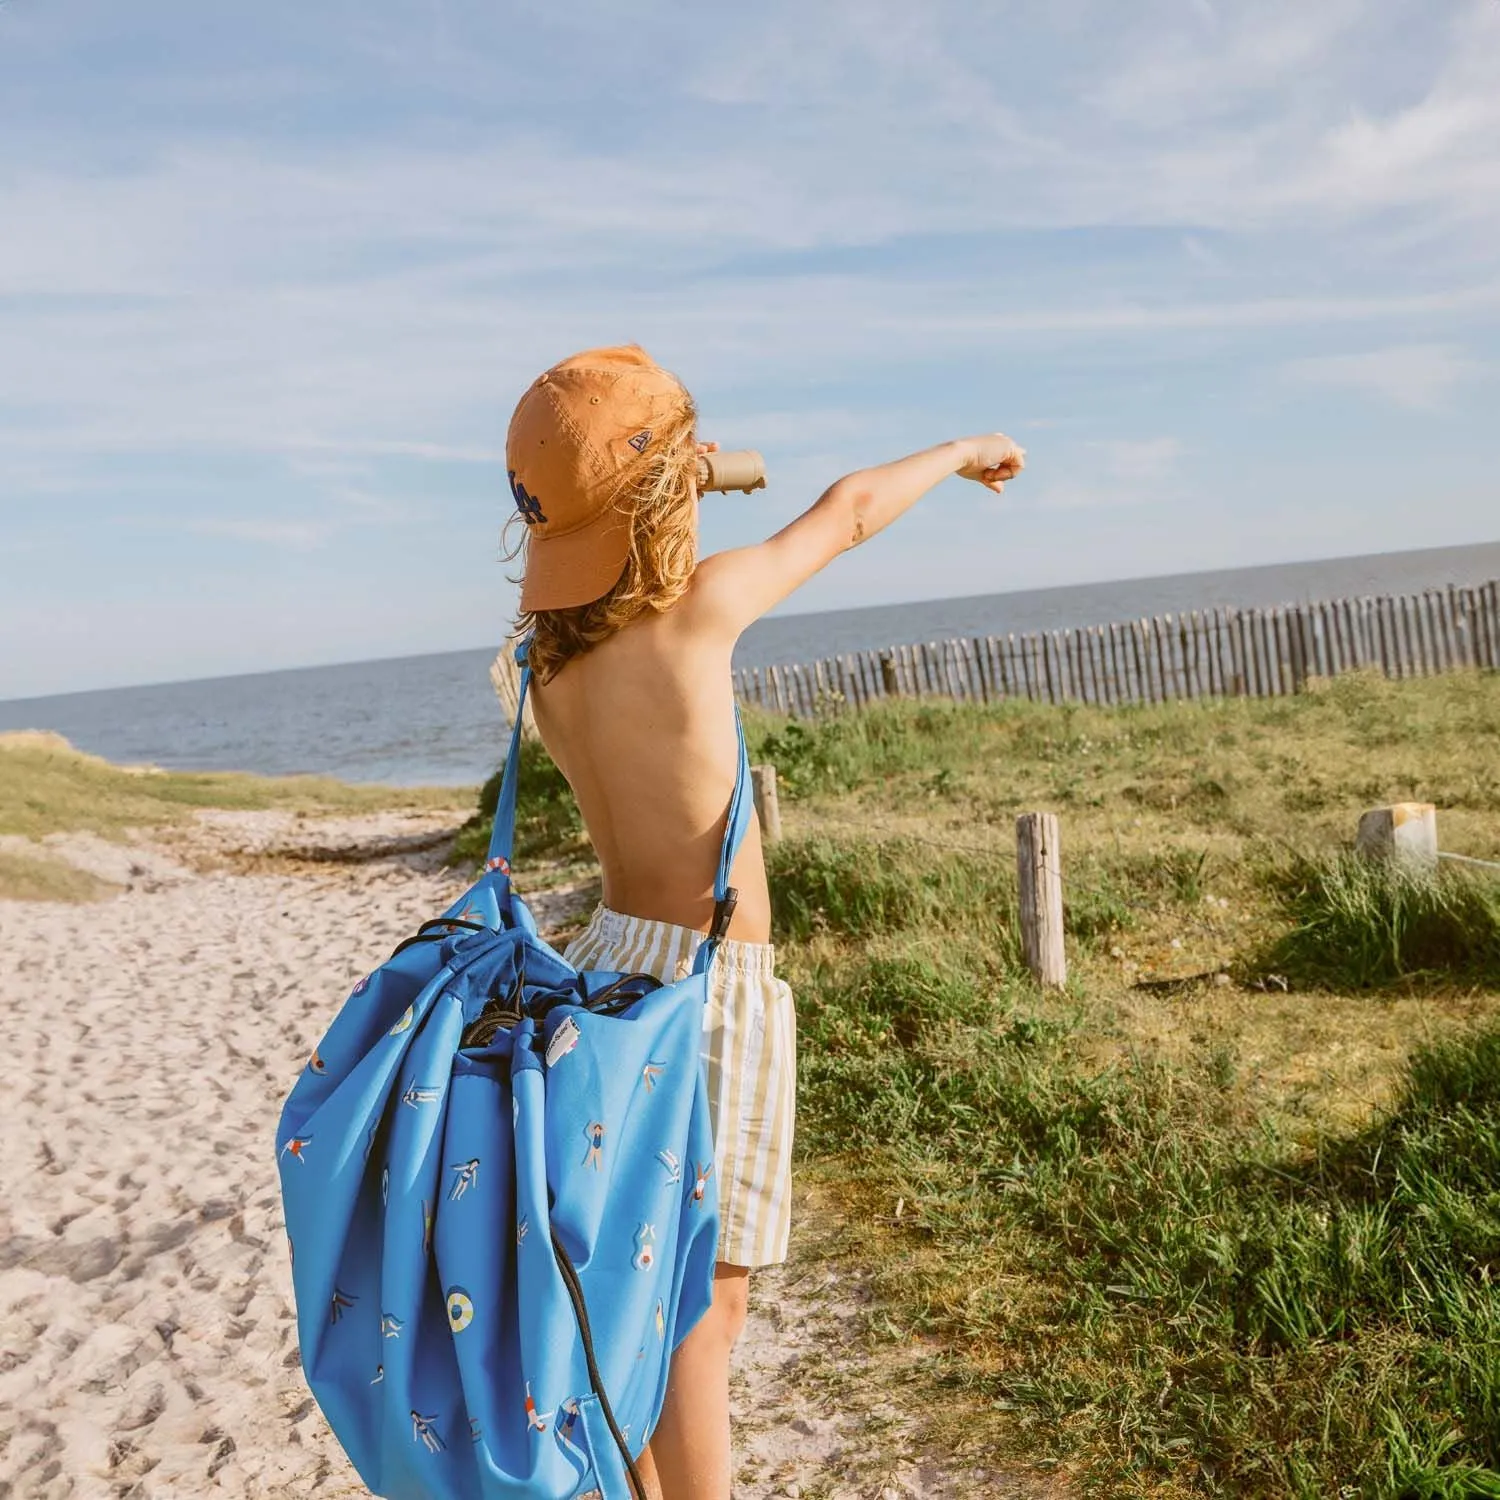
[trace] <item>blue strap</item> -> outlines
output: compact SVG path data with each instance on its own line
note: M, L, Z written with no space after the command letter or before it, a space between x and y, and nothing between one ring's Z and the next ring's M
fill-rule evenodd
M695 957L694 972L705 972L719 943L724 936L737 898L729 884L730 874L754 812L748 756L738 704L735 709L738 762L714 884L715 909L714 924ZM521 668L516 713L487 856L491 867L501 860L507 870L513 849L521 740L525 706L532 674L527 659L528 638L516 648L515 657Z
M735 783L731 796L714 888L715 908L713 923L709 934L695 954L693 973L707 972L719 943L725 935L738 898L737 893L728 883L733 866L754 812L748 755L739 708L736 703L735 710L738 757Z

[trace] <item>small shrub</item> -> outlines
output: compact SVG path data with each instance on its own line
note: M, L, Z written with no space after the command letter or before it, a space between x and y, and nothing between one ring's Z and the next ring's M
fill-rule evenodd
M586 846L585 829L570 786L540 741L530 738L522 742L519 774L515 856L561 856L581 852ZM480 791L477 811L460 832L448 859L456 866L469 867L481 864L486 854L503 776L503 766L486 781Z

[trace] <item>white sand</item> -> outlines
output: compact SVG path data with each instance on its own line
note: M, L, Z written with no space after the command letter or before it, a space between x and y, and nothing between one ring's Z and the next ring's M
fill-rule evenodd
M462 888L429 854L407 852L365 863L286 866L264 856L277 849L407 848L429 842L445 820L432 814L305 822L279 814L204 814L190 832L125 848L82 837L51 840L51 848L127 888L94 906L0 902L0 989L10 1029L0 1172L0 1497L350 1496L364 1494L300 1378L272 1134L282 1100L337 1004L357 978ZM829 1412L806 1373L817 1364L858 1369L858 1302L827 1270L797 1262L756 1279L753 1317L736 1362L741 1497L1041 1493L984 1473L945 1474L911 1460L901 1415L868 1402ZM566 896L532 903L544 926L567 910Z

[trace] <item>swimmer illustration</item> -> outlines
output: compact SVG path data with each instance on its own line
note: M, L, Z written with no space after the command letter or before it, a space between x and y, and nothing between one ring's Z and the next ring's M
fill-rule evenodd
M371 1385L377 1385L383 1383L385 1373L383 1364L377 1364L376 1369L376 1373L369 1383Z
M383 1338L399 1338L405 1323L393 1314L382 1314L381 1323L381 1334Z
M468 1189L476 1185L480 1163L478 1157L468 1161L451 1166L450 1170L455 1174L455 1179L451 1185L449 1195L450 1201L459 1201Z
M663 1166L667 1173L667 1185L674 1185L681 1182L681 1162L671 1150L664 1150L657 1153L657 1159Z
M434 1103L441 1099L442 1089L437 1086L420 1086L412 1082L401 1096L401 1103L415 1109L423 1104Z
M482 1429L479 1419L470 1417L470 1435L471 1441L476 1443L480 1441L482 1437Z
M423 1248L425 1254L431 1252L434 1225L434 1215L427 1200L423 1199L422 1204L423 1226Z
M585 1128L585 1134L590 1144L582 1165L593 1167L596 1171L602 1168L602 1149L605 1127L602 1123L592 1122Z
M453 1332L458 1333L468 1328L473 1321L474 1309L472 1301L464 1288L456 1285L448 1289L446 1301L448 1320Z
M516 1229L516 1244L519 1247L525 1239L529 1231L529 1217L523 1216L518 1222Z
M411 1413L414 1441L420 1441L430 1454L442 1451L445 1446L435 1427L436 1416L422 1416L413 1408Z
M366 975L359 980L354 986L351 993L354 996L362 994L368 987L370 983L370 976Z
M335 1325L339 1322L344 1311L352 1307L358 1299L357 1296L350 1295L335 1287L330 1309L330 1323Z
M642 1222L635 1235L637 1250L632 1262L636 1270L649 1270L654 1263L655 1257L654 1243L655 1239L655 1228L648 1223Z
M383 1207L389 1204L389 1192L390 1178L389 1167L387 1166L382 1169L381 1180L381 1194Z
M315 1047L309 1059L308 1066L311 1071L320 1075L326 1074L326 1064L320 1055L319 1050Z
M414 1016L414 1006L408 1006L404 1013L391 1028L388 1034L393 1036L404 1032L409 1029L413 1022Z
M571 1441L573 1432L579 1419L580 1413L579 1403L576 1398L570 1398L563 1403L564 1416L556 1429L556 1435L560 1441Z
M659 1299L656 1305L654 1319L659 1341L665 1342L665 1323L663 1302Z
M713 1170L713 1162L709 1161L705 1164L694 1163L695 1177L692 1198L695 1203L703 1203L708 1179Z
M545 1432L547 1424L546 1419L539 1415L531 1391L530 1383L526 1382L525 1407L529 1427L539 1433Z
M283 1156L289 1154L300 1163L304 1161L304 1150L312 1142L313 1136L297 1136L293 1135L283 1146L282 1151Z
M666 1064L652 1061L648 1061L642 1069L642 1081L647 1092L654 1092L656 1082L663 1073Z
M487 872L497 871L506 875L510 875L510 867L507 859L503 856L496 856L486 861L484 868Z

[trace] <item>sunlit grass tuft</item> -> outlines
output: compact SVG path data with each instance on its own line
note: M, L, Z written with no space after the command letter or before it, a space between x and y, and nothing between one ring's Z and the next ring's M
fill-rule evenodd
M1270 879L1291 927L1271 944L1261 963L1302 986L1359 990L1420 982L1447 984L1464 983L1500 987L1500 878L1446 867L1431 876L1343 852L1320 857L1298 856L1275 868Z

